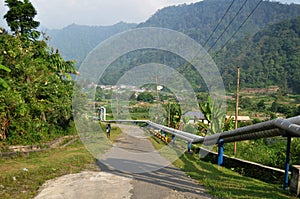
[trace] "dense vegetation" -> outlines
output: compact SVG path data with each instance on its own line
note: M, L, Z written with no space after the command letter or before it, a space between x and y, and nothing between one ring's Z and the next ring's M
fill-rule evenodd
M236 79L236 66L241 67L241 87L264 88L274 85L278 85L283 93L292 92L299 93L299 51L299 18L295 18L300 15L300 6L295 4L288 5L274 2L263 1L239 31L235 38L235 42L230 43L220 51L211 52L220 70L227 90L233 92ZM231 1L223 1L216 0L212 1L204 1L194 4L168 7L160 10L144 23L137 26L144 27L152 26L168 28L184 32L195 39L203 45L206 44L205 48L209 49L214 42L234 16L238 8L242 5L243 1L236 1L229 10L219 27L214 33L209 41L207 40L213 29L221 18L225 11L229 6ZM135 66L148 63L159 63L174 67L187 78L196 91L205 91L206 87L202 78L192 67L179 57L168 52L150 50L136 52L131 52L115 61L107 70L99 84L115 84L124 73ZM215 47L223 45L255 7L259 1L247 1L242 10L238 16L220 39ZM67 45L75 45L70 43Z
M225 48L214 53L214 59L221 72L225 86L228 91L233 91L235 87L237 69L238 65L241 69L241 87L264 88L275 85L279 86L283 93L291 92L300 94L299 86L300 80L300 28L300 17L280 22L275 24L270 25L255 34L236 41L230 44ZM180 73L184 75L195 88L200 88L205 91L205 84L199 74L193 70L193 67L188 64L181 58L168 52L157 51L153 50L145 50L136 52L132 52L120 58L109 67L101 80L100 84L113 84L127 71L132 67L151 62L159 63L167 65L177 69Z
M64 58L69 59L75 59L77 63L81 63L87 54L102 41L115 34L136 27L157 27L168 28L185 33L197 41L207 49L211 47L227 26L244 2L243 0L236 0L210 39L209 37L231 3L231 0L205 0L193 4L167 7L159 10L145 22L140 24L135 24L119 23L112 26L81 26L73 24L66 27L60 30L45 30L50 37L50 45L59 49ZM291 19L300 15L300 5L293 4L289 5L268 1L263 1L239 31L234 38L237 39L249 34L254 34L262 28L269 24L279 22L283 20ZM238 28L256 6L260 0L252 0L246 2L242 10L225 32L214 47L222 46L228 39Z
M281 22L267 27L254 35L233 43L221 51L216 56L216 60L221 70L225 85L229 88L236 80L236 68L237 66L241 67L241 81L244 87L263 87L267 88L271 85L278 85L284 92L290 90L296 93L300 93L300 24L300 17L294 19Z
M6 0L6 4L9 8L6 18L12 32L12 35L0 27L0 92L0 147L3 143L14 144L29 144L38 143L66 133L72 122L71 100L73 83L71 80L69 73L75 73L75 67L73 62L63 60L59 53L48 48L45 40L37 40L40 34L35 28L40 24L33 20L36 13L33 7L29 1L18 1Z
M222 36L215 47L223 45L238 28L258 4L261 0L255 0L247 1L243 7L245 0L237 0L235 1L210 39L209 37L232 2L231 0L206 0L188 5L184 4L179 6L173 6L164 8L158 11L144 23L141 24L137 27L159 27L168 28L182 32L188 35L197 41L207 49L210 48L234 17L240 8L242 7L242 9L238 15L231 24ZM296 17L300 15L300 5L285 5L280 3L268 1L263 1L257 8L240 30L235 39L242 37L246 34L252 34L269 24Z
M36 13L31 9L31 16L26 20L33 23L14 23L14 14L6 15L13 34L9 34L4 30L0 29L0 83L1 95L0 106L1 110L0 117L0 123L1 127L0 136L1 143L14 144L31 144L44 141L60 135L68 133L68 129L72 123L72 113L71 104L73 83L69 74L76 73L74 63L63 59L58 52L48 48L46 38L38 40L40 33L35 29L39 24L32 19ZM284 90L290 89L296 93L300 92L298 87L300 79L299 54L300 17L285 21L269 26L252 36L248 36L244 39L238 40L216 54L215 58L221 70L227 88L232 87L236 75L234 66L226 63L233 63L242 67L242 85L250 87L264 87L277 84ZM114 84L117 78L119 77L131 67L155 61L162 64L171 65L188 78L194 86L201 84L201 78L194 75L192 66L188 65L183 59L168 52L156 51L148 49L144 51L132 52L119 58L108 70L101 83L109 83ZM274 115L278 113L291 116L296 114L300 114L300 110L281 100L283 93L274 94L267 103L263 100L251 99L253 96L241 98L241 109L249 111L271 111ZM176 104L167 104L163 107L173 113L173 117L168 117L167 124L173 127L177 127L181 113L179 113L180 107L176 107ZM155 98L152 93L144 93L137 96L137 101L153 102ZM130 113L149 111L149 106L142 108L132 105ZM111 95L101 92L96 100L101 103L103 99L110 101ZM292 14L297 7L287 6ZM136 114L137 119L143 114ZM299 151L297 145L294 151ZM275 3L279 7L284 5ZM163 102L163 95L159 97ZM137 58L133 55L142 55ZM295 97L296 104L299 98ZM28 1L23 1L28 4Z
M190 36L208 49L214 46L215 52L211 52L221 72L227 91L233 91L236 79L236 66L241 67L241 87L265 88L272 85L278 85L284 93L291 91L299 94L299 62L299 19L294 19L300 15L300 5L294 4L283 4L276 2L264 1L256 8L260 0L247 1L236 18L234 17L237 12L243 5L244 1L240 0L234 2L228 11L217 29L213 31L230 5L232 1L214 0L206 0L193 4L167 7L157 11L154 15L145 22L138 25L121 23L107 27L96 27L80 26L73 24L61 30L47 30L50 36L50 44L60 49L61 54L66 58L71 59L75 59L80 64L87 54L91 50L100 42L112 35L136 27L159 27L168 28L182 32ZM195 72L191 66L185 63L182 59L167 52L149 50L138 52L130 53L119 59L109 67L100 82L102 84L115 84L122 75L132 67L147 63L159 63L174 67L185 76L197 91L205 91L206 87L200 75ZM249 14L250 16L242 27L234 37L235 42L228 45L222 51L218 51L218 47L222 46L234 33L247 17ZM215 45L214 44L227 26L233 18L234 20ZM270 24L276 24L271 26L265 27ZM250 14L255 8L255 11L250 15Z

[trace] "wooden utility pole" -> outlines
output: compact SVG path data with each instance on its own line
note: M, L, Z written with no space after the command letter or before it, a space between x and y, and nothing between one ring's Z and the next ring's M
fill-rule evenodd
M118 99L119 95L117 91L116 96L116 107L117 119L119 119L119 100Z
M159 87L158 82L158 80L159 76L157 75L155 76L150 78L152 79L150 80L155 79L155 84L156 88L155 92L156 90L156 97L157 111L157 121L155 122L159 123L160 119L159 113L160 115L160 109L159 104L160 106L159 101L159 94L158 85Z
M239 99L239 90L240 74L240 67L237 67L237 75L236 90L236 97L235 101L236 99L235 115L235 129L239 128L238 127L238 115ZM237 146L236 142L234 142L234 155L236 155L236 152Z
M168 101L168 127L170 127L170 118L171 114L170 113L171 109L171 105Z
M158 119L157 123L160 123L160 119L159 114L160 111L159 106L159 101L158 86L158 76L155 77L156 83L156 93L157 107L157 121Z

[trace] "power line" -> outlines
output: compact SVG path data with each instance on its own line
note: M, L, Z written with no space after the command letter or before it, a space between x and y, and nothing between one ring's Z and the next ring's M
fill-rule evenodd
M232 24L235 19L239 14L247 2L249 0L245 0L241 7L240 7L238 11L227 26L226 27L224 30L214 43L207 51L209 52L216 44L219 40L224 34L227 30L231 24Z
M221 23L231 8L233 4L235 1L236 0L232 0L232 2L231 3L222 17L219 21L215 28L214 29L211 33L208 38L204 44L204 48L208 42L211 38L213 34L214 34Z
M227 41L221 48L221 51L229 42L239 31L246 22L255 11L262 2L264 0L260 0L257 4L256 6L247 17L243 22L238 28L235 32Z

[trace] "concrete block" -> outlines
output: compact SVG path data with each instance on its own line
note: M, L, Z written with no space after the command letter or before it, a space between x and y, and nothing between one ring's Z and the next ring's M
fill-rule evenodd
M291 169L292 177L291 175L290 188L291 193L296 194L298 196L300 193L300 165L293 165Z

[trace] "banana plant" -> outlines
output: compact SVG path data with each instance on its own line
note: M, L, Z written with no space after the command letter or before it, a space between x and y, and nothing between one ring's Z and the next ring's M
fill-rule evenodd
M209 96L207 101L204 105L200 105L200 108L204 116L207 121L207 124L202 122L198 122L199 129L202 135L209 135L223 132L229 130L233 128L233 121L231 117L230 116L227 120L226 117L226 113L222 111L222 107L221 109L222 104L217 104L216 101L212 101L211 97Z

